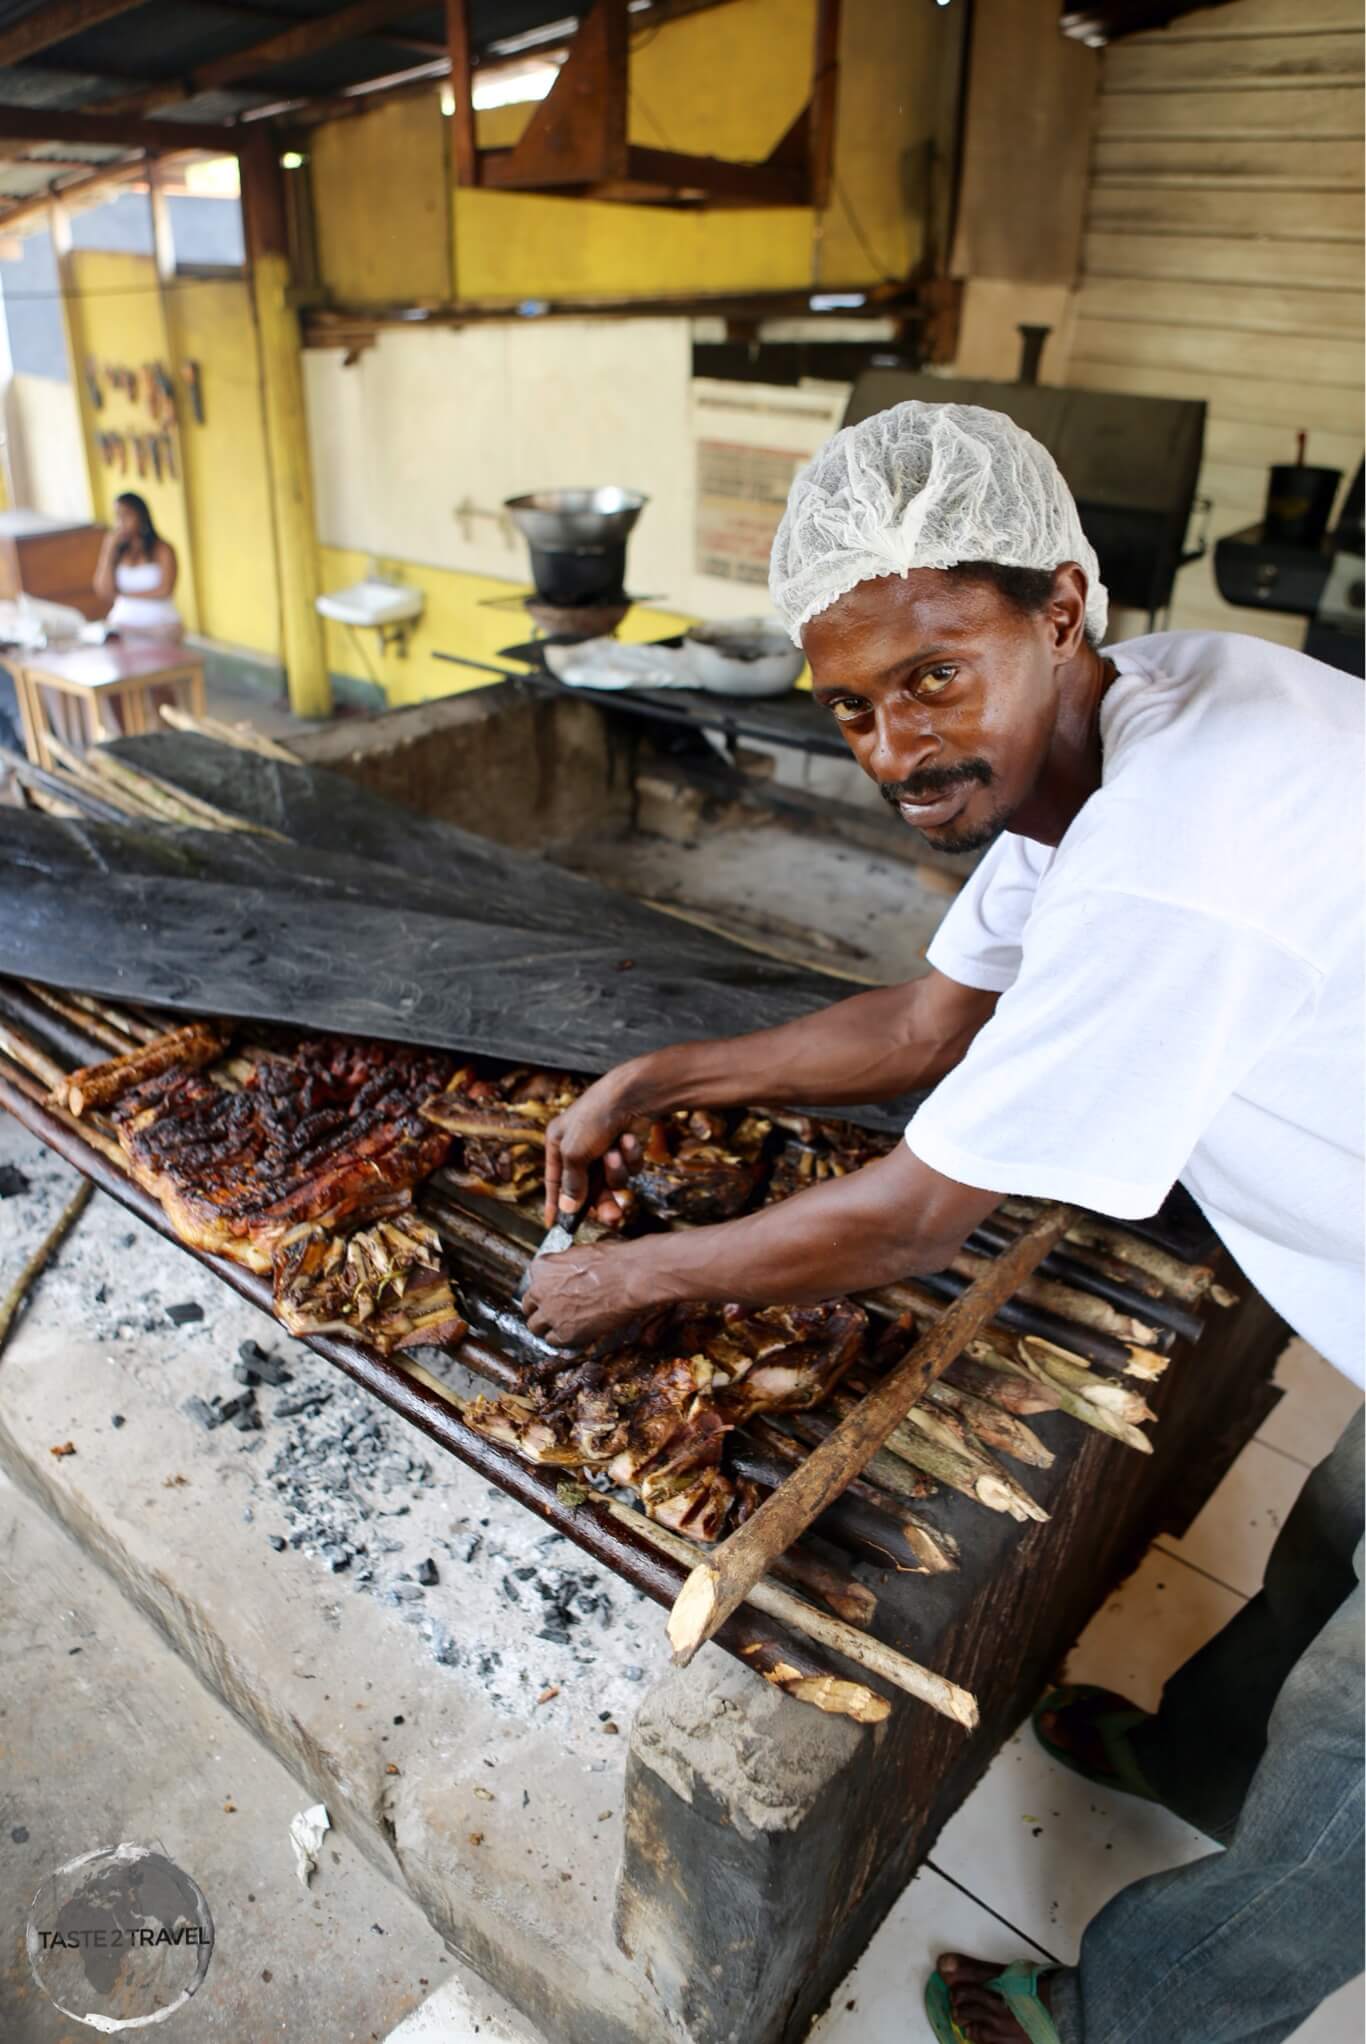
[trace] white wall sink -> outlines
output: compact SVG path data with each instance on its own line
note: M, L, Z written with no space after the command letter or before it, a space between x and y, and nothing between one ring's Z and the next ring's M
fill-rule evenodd
M338 591L317 596L316 603L317 612L336 622L356 627L382 628L410 622L421 615L424 607L424 592L369 577Z

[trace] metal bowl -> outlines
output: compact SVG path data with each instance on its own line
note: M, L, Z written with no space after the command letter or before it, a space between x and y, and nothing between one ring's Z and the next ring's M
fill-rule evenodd
M612 485L591 489L551 489L532 492L505 500L505 509L532 546L542 551L579 552L593 551L624 542L648 500L644 494Z

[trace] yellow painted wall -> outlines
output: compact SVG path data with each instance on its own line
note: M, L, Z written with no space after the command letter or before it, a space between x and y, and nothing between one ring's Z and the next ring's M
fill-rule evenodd
M450 295L446 224L453 217L455 295L463 300L514 304L526 298L739 291L902 278L923 253L930 139L939 136L942 180L947 174L956 67L965 9L846 0L842 36L834 198L827 213L798 209L678 211L522 194L462 190L449 194L437 93L402 99L315 130L310 165L323 282L339 304L409 303ZM809 93L815 0L733 0L637 37L631 60L630 137L641 144L745 160L763 159L800 111ZM521 106L478 116L482 146L512 143L530 116Z
M111 523L114 498L125 489L144 495L158 529L176 550L180 569L174 598L189 629L273 658L280 654L279 609L255 333L246 279L176 279L166 293L166 317L151 256L78 249L69 259L73 293L68 309L95 518ZM135 400L111 388L106 372L112 366L141 369L147 363L162 363L177 387L176 476L137 475L131 437L159 430L141 386ZM202 428L194 419L181 371L186 360L198 361L205 409ZM103 463L97 436L119 432L128 440L128 471ZM97 366L104 402L93 408L83 372L87 358Z
M363 577L374 564L385 577L424 590L426 610L410 633L406 659L391 648L381 655L374 631L356 633L328 621L325 626L329 672L382 684L390 707L482 686L495 677L432 658L435 650L454 651L472 659L499 665L500 649L531 637L531 623L519 609L488 609L488 599L505 598L526 587L524 582L505 581L391 559L373 560L361 552L324 546L319 549L320 578L325 589L341 588ZM692 619L638 605L627 616L618 635L631 643L657 638L682 629Z
M280 655L280 613L256 336L246 278L235 279L177 279L168 296L173 350L172 374L181 388L181 364L198 362L205 414L203 427L196 423L186 397L182 397L179 439L189 480L189 518L200 603L200 628L213 638L275 658Z
M310 165L320 271L338 301L350 304L410 303L451 297L448 179L444 125L435 86L430 94L396 100L315 130L310 145Z
M142 372L143 364L160 362L170 367L171 350L163 319L152 257L83 249L70 256L72 295L67 306L74 354L73 379L80 400L95 518L105 524L112 523L114 497L131 489L145 497L158 531L176 550L179 571L174 599L188 628L198 629L199 619L182 462L177 458L177 479L138 474L131 440L159 431L140 381L136 399L115 391L102 379L104 404L96 410L87 391L84 366L89 359L102 370L112 365ZM128 473L103 463L96 442L99 433L123 433L128 444Z

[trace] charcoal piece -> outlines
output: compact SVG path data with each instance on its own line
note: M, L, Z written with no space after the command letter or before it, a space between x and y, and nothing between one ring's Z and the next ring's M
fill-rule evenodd
M272 1549L278 1552L286 1550L287 1542L283 1537L278 1535L270 1535L268 1538L268 1543Z
M423 1597L424 1591L418 1583L410 1581L399 1581L391 1586L393 1595L403 1601L414 1601Z
M263 1423L260 1413L253 1406L240 1408L233 1416L232 1423L239 1432L261 1431Z
M317 1409L330 1400L332 1393L327 1390L321 1390L278 1401L273 1409L273 1413L276 1418L284 1418L296 1416L304 1412Z
M30 1190L31 1182L22 1170L11 1164L0 1165L0 1200L20 1195Z
M111 1415L110 1422L112 1428L117 1429L122 1428L126 1423L125 1416L119 1413L115 1413Z
M166 1316L174 1325L179 1326L195 1323L204 1320L204 1310L198 1302L188 1301L168 1306L165 1310Z
M222 1424L225 1414L197 1395L193 1395L184 1401L181 1408L187 1415L195 1420L207 1430L212 1430Z
M275 1386L291 1382L291 1374L280 1358L264 1349L253 1339L248 1339L239 1344L238 1353L239 1362L253 1371L257 1380Z
M233 1376L236 1381L246 1386L255 1386L260 1380L258 1371L250 1364L239 1360L233 1367Z
M436 1584L439 1580L436 1565L430 1558L426 1558L417 1564L414 1573L416 1582L421 1585L429 1587Z
M235 1418L241 1413L254 1405L254 1395L249 1389L226 1399L215 1399L220 1420L227 1421Z

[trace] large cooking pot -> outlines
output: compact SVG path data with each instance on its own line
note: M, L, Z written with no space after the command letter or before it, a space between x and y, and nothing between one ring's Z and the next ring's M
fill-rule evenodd
M505 509L533 548L542 552L592 552L623 544L648 500L644 494L613 485L594 488L553 489L536 491L505 500Z

